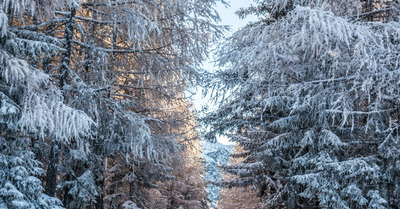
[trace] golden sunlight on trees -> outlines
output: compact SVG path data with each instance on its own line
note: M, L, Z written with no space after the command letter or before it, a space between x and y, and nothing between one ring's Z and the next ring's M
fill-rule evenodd
M262 200L257 189L250 186L244 187L228 187L223 188L220 193L221 199L218 203L217 208L220 209L230 209L234 208L249 209L259 209L263 208ZM234 165L238 163L243 163L244 159L243 157L235 158L231 157L228 165ZM226 172L223 176L224 180L228 181L238 176L234 175ZM233 155L243 152L243 148L238 145L236 145L234 150Z
M0 95L1 99L0 176L0 208L90 208L103 209L122 208L129 209L150 207L153 196L160 200L154 208L203 208L205 197L198 154L191 146L197 146L197 134L194 130L195 122L184 93L189 86L196 83L200 75L199 65L207 54L209 43L214 41L206 37L218 38L222 28L213 23L219 18L213 7L217 1L174 0L170 1L88 0L84 1L66 0L43 0L11 1L7 0L0 3Z

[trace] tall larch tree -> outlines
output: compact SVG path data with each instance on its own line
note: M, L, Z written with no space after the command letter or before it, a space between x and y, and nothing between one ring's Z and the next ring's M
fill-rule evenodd
M184 0L161 1L157 0L143 1L114 0L110 1L93 0L83 1L68 0L46 1L6 1L0 2L0 61L2 86L1 121L2 136L1 140L0 205L12 208L30 207L37 208L65 207L70 208L125 208L146 207L148 189L159 187L157 183L175 178L179 181L179 176L174 177L172 160L183 161L182 165L188 165L182 154L183 139L188 137L187 129L182 127L188 122L187 117L191 117L186 106L182 106L180 102L185 101L185 96L182 92L190 85L195 83L199 76L199 63L207 56L208 44L219 36L221 28L214 23L219 17L213 7L217 2L213 0L202 1ZM201 191L194 200L202 203ZM176 111L167 108L184 108ZM164 130L160 127L167 127L172 130ZM172 207L168 201L166 207ZM180 180L190 185L189 181Z
M163 124L159 124L159 134L163 133L163 137L167 137L172 139L177 142L179 146L176 148L183 151L177 152L169 157L167 165L170 166L172 179L168 181L158 182L157 185L159 186L158 190L162 197L157 203L162 203L168 208L206 208L206 196L205 183L203 179L204 172L203 168L204 166L200 157L201 151L199 138L196 129L197 124L189 102L186 101L182 98L174 101L168 105L164 105L164 107L168 107L167 111L163 111L166 116L162 117L166 120ZM150 205L149 208L160 208L156 205ZM154 200L157 198L151 197L150 199ZM178 95L184 95L177 92Z
M263 208L263 202L259 192L258 188L252 185L249 185L245 187L229 187L229 185L223 185L222 183L222 188L220 192L220 200L218 201L217 208L222 209L238 208L245 209L259 209ZM243 161L245 158L235 155L235 153L240 154L244 152L243 148L236 144L236 146L233 153L229 159L228 165L224 165L220 166L223 168L225 167L231 169L237 164L243 163ZM223 178L226 182L237 177L233 174L225 172L223 175Z

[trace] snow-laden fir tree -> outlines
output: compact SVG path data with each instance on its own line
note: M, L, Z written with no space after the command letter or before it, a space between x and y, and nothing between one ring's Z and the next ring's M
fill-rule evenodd
M217 81L215 86L226 99L222 100L219 110L210 114L203 120L211 126L210 136L221 133L229 133L246 151L237 156L246 157L243 162L226 168L229 173L235 174L237 178L226 182L227 186L253 186L259 188L259 195L264 197L265 206L279 208L395 208L399 206L399 112L399 50L400 32L397 1L378 1L270 0L257 0L254 6L240 10L238 15L257 14L261 18L238 31L220 49L220 65L226 68L216 74Z
M80 141L89 134L96 123L83 112L65 105L61 91L52 82L49 76L35 67L36 60L32 59L28 62L24 59L30 56L34 58L46 54L52 54L59 50L56 39L44 36L35 32L25 32L16 30L8 24L14 18L22 13L25 9L24 5L17 1L10 2L6 1L0 5L0 64L1 88L0 92L1 100L0 113L1 117L0 122L1 135L0 146L0 204L1 208L61 208L61 201L53 197L44 194L40 177L44 174L41 163L34 152L35 146L46 140L61 142L66 142L72 139ZM44 14L45 11L32 11L32 14Z

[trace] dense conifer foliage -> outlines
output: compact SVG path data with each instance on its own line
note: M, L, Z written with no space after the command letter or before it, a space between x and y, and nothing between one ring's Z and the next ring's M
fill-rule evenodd
M200 175L202 171L197 152L190 152L188 147L198 140L194 129L195 123L183 91L199 78L198 66L206 55L208 44L219 36L221 28L214 23L219 17L213 7L217 1L211 0L202 1L182 0L163 1L93 0L84 1L66 0L6 0L0 2L0 170L0 208L146 208L150 201L152 191L160 192L162 208L202 208L205 200L204 188ZM168 191L165 181L179 182L181 188ZM172 203L171 199L180 199Z
M219 105L219 109L203 119L210 127L209 138L219 134L228 134L243 148L243 152L234 155L245 158L241 161L224 169L235 177L223 183L228 187L256 187L263 200L263 208L395 208L400 205L399 174L399 77L399 43L400 39L399 6L398 1L374 0L360 1L288 0L256 0L254 6L238 11L238 15L258 14L260 19L237 31L220 49L220 65L226 69L217 72L211 85L226 97Z

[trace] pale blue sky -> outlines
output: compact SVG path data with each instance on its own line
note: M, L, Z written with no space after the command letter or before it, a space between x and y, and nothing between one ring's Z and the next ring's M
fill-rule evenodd
M227 0L230 6L228 8L222 4L218 3L217 8L216 8L221 18L220 25L226 25L230 26L230 30L222 37L229 37L232 32L236 31L240 28L244 26L248 23L257 19L255 16L250 16L242 20L237 16L235 15L235 11L243 7L249 6L253 1L251 0ZM196 90L198 91L193 97L193 101L195 109L201 110L203 106L208 105L213 105L208 98L203 98L201 91L203 91L199 88ZM214 56L210 55L210 59L204 62L204 68L209 71L214 71L216 68L213 63L213 57ZM226 137L218 137L218 141L224 144L231 144Z
M226 7L219 3L218 2L217 10L220 15L222 20L220 24L223 25L227 25L231 26L232 30L235 31L239 28L242 27L251 21L256 20L256 16L250 16L242 20L237 16L235 15L235 11L243 7L246 7L253 3L253 0L227 0L227 1L230 5L230 7L226 8Z
M251 15L253 16L246 17L245 19L241 19L234 13L241 8L249 6L253 3L253 0L227 0L225 1L229 3L229 6L223 5L222 3L218 3L216 9L218 12L221 18L221 22L218 23L221 25L225 25L230 27L230 30L226 32L226 34L222 37L229 37L232 33L236 31L240 28L245 26L249 22L257 20L256 16ZM212 71L215 66L213 66L213 56L214 55L210 54L210 59L204 62L204 68L210 71Z
M229 3L228 7L218 2L216 9L221 17L221 22L218 23L221 25L225 25L230 26L230 30L225 33L227 34L222 37L228 37L235 31L244 26L251 21L257 20L255 16L251 16L244 19L240 19L234 12L241 8L249 6L254 0L225 0ZM195 108L199 110L206 104L210 103L208 99L202 98L201 90L198 89L199 92L195 95L194 94L193 100ZM214 71L216 68L213 63L213 58L214 58L212 54L210 54L210 58L203 63L203 67L208 71Z

